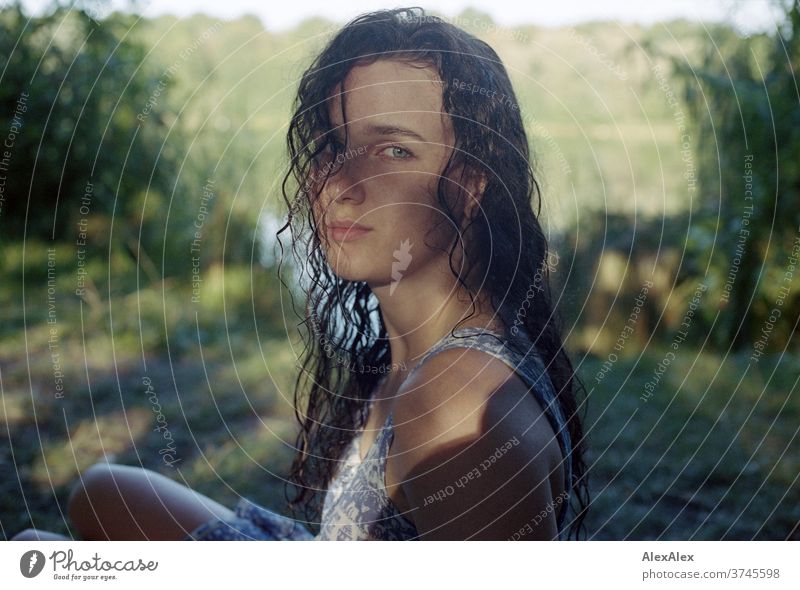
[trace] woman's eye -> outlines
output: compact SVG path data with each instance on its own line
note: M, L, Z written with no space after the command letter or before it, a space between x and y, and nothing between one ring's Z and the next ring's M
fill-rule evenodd
M410 157L411 153L407 150L399 146L387 146L381 153L387 154L391 157L397 159L404 159Z

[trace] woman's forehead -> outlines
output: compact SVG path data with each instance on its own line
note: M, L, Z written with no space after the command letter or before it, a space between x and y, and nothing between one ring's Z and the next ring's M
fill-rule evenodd
M341 100L344 96L349 131L371 126L378 120L403 122L404 127L418 128L420 134L440 137L448 135L447 117L443 115L442 83L434 69L397 61L383 59L367 65L358 65L351 69L344 81L333 93L328 103L333 127L341 127L342 121Z

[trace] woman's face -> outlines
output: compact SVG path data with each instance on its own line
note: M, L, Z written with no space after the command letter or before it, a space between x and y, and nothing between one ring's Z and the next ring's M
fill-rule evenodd
M371 64L354 67L329 102L329 111L337 143L343 146L346 132L347 140L345 151L338 156L337 172L329 178L313 207L318 233L328 263L336 274L344 279L366 281L373 289L388 285L423 269L436 269L448 255L448 238L452 238L454 227L438 207L436 192L441 173L452 150L453 134L448 115L442 112L442 85L434 70L389 60L379 60ZM366 227L368 231L334 230L329 226L349 220ZM347 124L343 126L341 98L345 100ZM426 237L429 231L438 225L438 230Z

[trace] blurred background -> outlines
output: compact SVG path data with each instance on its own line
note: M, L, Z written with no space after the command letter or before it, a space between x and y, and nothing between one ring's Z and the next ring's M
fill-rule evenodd
M274 234L287 217L279 186L286 169L284 138L297 77L339 25L361 12L382 7L381 2L272 8L252 2L111 4L99 1L3 3L0 13L0 539L32 526L69 534L65 499L79 471L104 458L157 470L230 506L243 495L286 515L282 485L293 453L292 389L303 344L292 300L302 296L291 256L282 258ZM800 312L800 14L797 2L656 2L639 9L612 3L521 8L510 3L433 1L424 7L486 40L500 54L513 78L543 191L542 220L556 255L551 261L568 347L588 393L587 431L593 503L587 526L592 539L800 539L800 407L797 329Z

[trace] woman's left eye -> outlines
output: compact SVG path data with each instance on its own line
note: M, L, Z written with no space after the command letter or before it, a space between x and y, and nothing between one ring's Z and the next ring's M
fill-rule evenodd
M399 146L388 146L382 150L382 153L389 154L392 158L397 159L404 159L410 157L411 153L407 150Z

